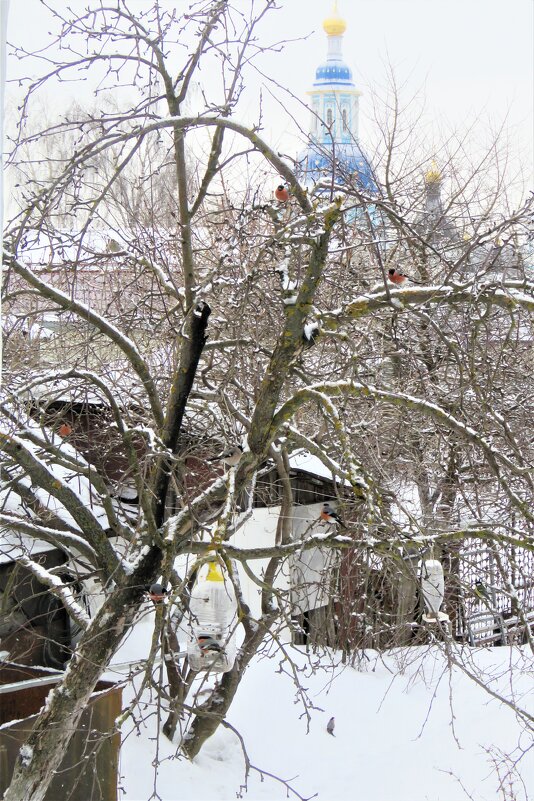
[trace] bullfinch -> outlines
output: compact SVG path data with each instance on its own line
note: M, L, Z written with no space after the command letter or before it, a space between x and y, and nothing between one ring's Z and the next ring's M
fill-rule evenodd
M161 603L165 598L168 592L160 583L155 583L150 586L148 592L149 598L156 604Z
M330 507L329 503L325 502L322 509L320 513L320 518L325 521L329 523L335 523L339 524L342 528L346 528L345 524L341 520L335 510Z
M275 191L275 197L279 202L284 203L288 201L289 197L289 193L286 186L284 184L280 184Z

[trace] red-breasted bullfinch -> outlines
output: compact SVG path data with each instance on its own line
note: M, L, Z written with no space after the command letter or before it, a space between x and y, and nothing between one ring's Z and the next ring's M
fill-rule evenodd
M397 285L401 284L407 280L415 284L419 284L421 283L408 275L403 273L393 267L388 270L388 279L393 283Z
M211 651L221 653L222 649L220 645L211 635L207 634L200 634L197 638L198 645L203 653L206 653Z
M279 202L284 203L288 201L289 197L289 192L284 184L280 184L276 189L274 194L276 198Z
M153 583L150 587L148 591L149 598L156 604L160 603L164 600L168 593L167 589L162 585L158 583Z
M335 523L339 524L342 528L346 528L345 524L341 520L335 510L331 508L329 504L330 503L326 502L323 504L323 508L320 513L320 518L325 521L329 523Z
M406 281L409 277L405 274L402 273L394 268L390 268L388 271L388 277L391 282L397 285L399 285Z

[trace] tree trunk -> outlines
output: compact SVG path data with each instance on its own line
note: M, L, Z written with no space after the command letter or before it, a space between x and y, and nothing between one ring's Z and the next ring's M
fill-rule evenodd
M224 674L216 693L212 693L208 701L196 710L196 715L182 743L182 748L187 757L191 759L197 756L207 739L213 735L224 718L233 700L244 672L249 663L261 644L274 620L275 615L263 616L256 629L250 631L247 635L232 669Z
M9 787L4 796L4 801L42 801L55 772L59 766L82 713L88 702L96 684L126 633L131 627L137 610L143 598L143 588L159 567L161 556L157 549L153 549L139 567L128 579L123 587L117 587L108 598L83 636L66 670L64 679L50 693L25 744L25 754L19 758Z

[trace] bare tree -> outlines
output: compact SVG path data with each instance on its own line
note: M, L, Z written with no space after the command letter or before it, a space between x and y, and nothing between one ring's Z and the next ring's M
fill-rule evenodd
M291 599L277 588L277 572L292 555L318 546L348 552L333 589L340 615L354 603L353 568L375 594L377 628L385 611L383 587L395 587L400 573L414 584L418 579L404 559L440 548L452 558L455 543L468 537L531 549L532 448L524 416L528 397L524 376L529 356L519 345L534 304L531 281L521 261L530 207L502 209L499 191L478 206L470 192L482 169L455 174L448 206L430 202L439 179L421 176L421 164L396 166L395 136L387 139L383 192L365 194L355 179L333 168L326 184L306 189L292 167L251 127L240 123L238 102L249 61L260 53L254 34L273 1L241 11L225 0L205 2L182 18L156 4L139 15L122 0L112 9L102 5L68 20L55 13L62 49L42 56L48 73L29 86L10 162L27 179L20 195L21 210L7 227L4 294L13 339L6 366L8 384L3 401L2 470L12 492L31 507L31 516L3 510L0 523L5 529L59 545L97 578L104 602L90 621L54 573L38 572L83 631L62 680L39 715L5 799L41 800L94 685L135 621L148 587L157 580L173 586L179 618L187 613L191 588L200 567L215 555L225 569L236 594L243 640L234 664L205 702L188 702L188 673L173 661L178 646L165 611L158 612L151 657L162 647L168 657L171 694L166 732L172 737L182 708L193 716L181 748L192 759L225 718L245 669L265 639L291 617ZM340 500L348 529L292 539L289 522L293 501L287 454L304 446L335 472L347 490ZM102 88L121 82L129 91L96 114L74 107L40 133L31 133L32 101L42 87L82 71L95 72ZM269 459L276 465L282 489L276 542L266 548L240 548L231 541L250 513L254 484ZM74 397L94 397L105 411L106 435L90 446L60 405L66 389ZM235 164L242 172L263 169L291 187L290 201L274 203L258 182L233 182ZM404 505L400 490L407 479L416 486L423 514L406 528L394 513ZM238 586L238 562L262 589L261 615L254 618ZM221 83L198 102L197 73L209 58L221 61ZM242 446L235 463L215 473L205 467L216 445ZM39 140L62 141L74 141L72 152L42 149ZM44 316L52 313L60 335L49 341L43 337ZM138 516L121 501L125 483L138 499ZM105 473L111 451L121 459L121 477ZM193 564L183 576L176 573L176 560L189 554ZM389 270L409 273L416 282L391 283ZM504 393L495 366L506 361L507 389ZM485 509L479 486L488 486L492 509ZM263 577L254 572L254 561L268 559ZM354 633L345 629L343 648ZM495 522L505 508L507 523ZM26 161L35 149L31 174Z

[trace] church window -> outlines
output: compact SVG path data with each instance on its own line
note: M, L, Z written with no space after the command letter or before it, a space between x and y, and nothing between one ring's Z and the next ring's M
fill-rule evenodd
M343 130L345 133L348 129L347 114L347 109L343 107L342 114L342 124Z
M316 133L318 132L320 117L320 108L318 103L314 103L313 108L313 132Z
M333 116L332 109L328 107L327 111L327 115L326 122L328 127L332 126L333 120Z

